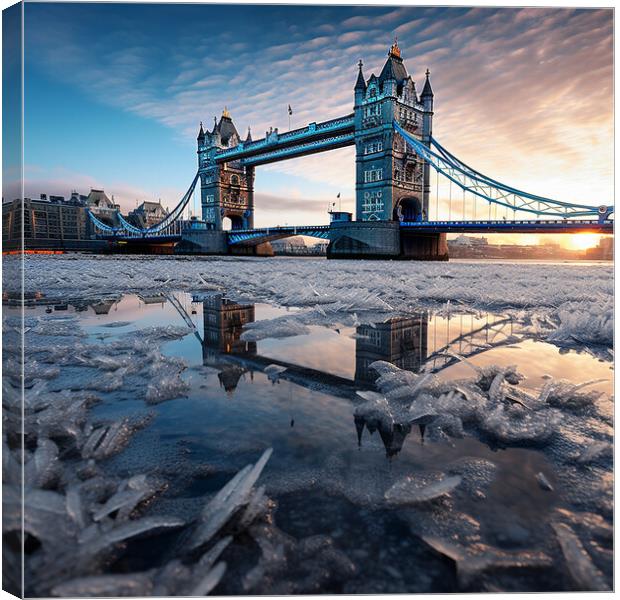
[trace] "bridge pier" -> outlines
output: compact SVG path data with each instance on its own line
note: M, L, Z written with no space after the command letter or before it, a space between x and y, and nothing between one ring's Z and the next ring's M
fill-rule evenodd
M327 259L394 259L417 260L448 260L448 252L446 234L440 233L422 233L402 231L398 222L376 221L337 222L333 221L330 228L330 236L331 240L327 250Z
M195 254L218 255L228 254L229 250L225 231L215 230L198 229L183 232L182 239L177 245L175 249L175 253L180 254Z
M400 234L401 250L399 258L409 260L440 261L446 261L449 259L446 233L417 233L401 230Z
M272 246L270 242L264 242L252 246L234 245L230 246L230 254L235 255L250 256L273 257L274 253Z

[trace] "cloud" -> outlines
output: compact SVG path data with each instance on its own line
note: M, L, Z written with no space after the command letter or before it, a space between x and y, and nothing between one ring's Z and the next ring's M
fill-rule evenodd
M166 125L178 139L192 145L199 120L208 124L227 104L241 133L251 124L255 139L271 126L285 130L288 125L287 105L294 107L293 127L350 113L358 60L363 57L366 76L380 71L393 34L398 34L405 61L420 89L425 67L431 67L435 99L434 135L455 154L491 176L536 193L566 200L597 204L612 200L613 96L613 19L611 11L546 8L358 8L278 7L272 11L235 7L237 34L218 26L220 15L210 6L171 9L169 23L154 22L156 11L125 14L110 27L98 27L96 36L90 35L97 12L89 7L79 11L81 22L68 19L66 9L43 4L37 26L31 24L28 60L41 70L101 102ZM272 165L263 169L295 176L314 182L353 191L354 180L351 150L330 152L328 160L314 156ZM208 37L203 26L211 14Z

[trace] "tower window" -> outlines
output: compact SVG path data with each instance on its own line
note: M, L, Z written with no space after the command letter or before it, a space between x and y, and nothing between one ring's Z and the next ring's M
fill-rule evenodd
M380 181L383 179L383 168L377 169L372 169L364 171L364 182L367 183L371 182Z
M364 150L364 154L370 154L378 152L381 152L383 149L383 142L380 140L374 140L371 142L366 144Z

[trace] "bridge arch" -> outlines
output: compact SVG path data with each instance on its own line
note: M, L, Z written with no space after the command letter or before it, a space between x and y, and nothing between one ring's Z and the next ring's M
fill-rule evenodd
M397 201L394 206L392 219L396 221L414 222L417 221L422 220L423 216L422 202L419 198L412 196L404 196Z
M223 216L222 222L223 226L223 230L228 231L241 230L245 228L244 220L242 215L235 212L230 212L226 211Z

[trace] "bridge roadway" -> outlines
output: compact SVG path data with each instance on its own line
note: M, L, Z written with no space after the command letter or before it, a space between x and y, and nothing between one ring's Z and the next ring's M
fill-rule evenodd
M423 233L562 233L578 233L582 232L597 233L613 233L613 221L585 220L532 220L510 221L503 220L477 221L440 221L404 222L400 224L402 230ZM282 226L241 230L232 230L227 232L229 245L258 243L296 235L303 235L325 239L330 239L330 225L318 225L316 226Z
M426 233L524 233L555 234L588 233L613 234L613 221L585 220L570 220L536 220L444 221L401 222L400 226L403 231ZM262 228L230 230L226 232L229 245L253 245L264 242L300 235L330 240L331 230L330 225L299 225L295 226L279 226ZM100 237L111 241L160 244L175 243L181 240L181 234L150 233L142 235L135 234L127 235L112 234Z

